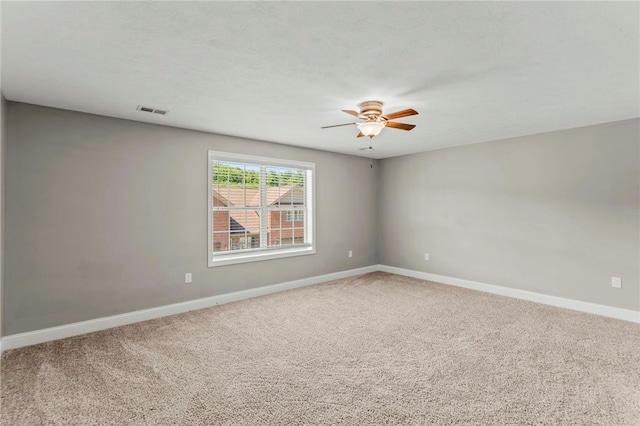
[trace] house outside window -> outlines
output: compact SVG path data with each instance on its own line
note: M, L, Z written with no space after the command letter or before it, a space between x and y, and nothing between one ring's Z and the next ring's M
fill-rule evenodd
M209 267L315 253L314 212L314 181L315 165L311 163L219 152L209 150L209 205L208 209L209 237Z

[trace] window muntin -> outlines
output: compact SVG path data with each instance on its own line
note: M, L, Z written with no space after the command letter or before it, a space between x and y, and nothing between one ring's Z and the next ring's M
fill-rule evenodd
M209 151L209 266L215 266L281 257L315 253L313 220L314 194L314 177L315 165L310 163Z

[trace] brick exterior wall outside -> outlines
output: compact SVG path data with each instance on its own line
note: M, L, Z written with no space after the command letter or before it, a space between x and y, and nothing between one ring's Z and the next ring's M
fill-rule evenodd
M213 238L213 251L225 251L229 250L229 211L213 211L213 227L214 231ZM213 199L213 207L226 205L214 196Z

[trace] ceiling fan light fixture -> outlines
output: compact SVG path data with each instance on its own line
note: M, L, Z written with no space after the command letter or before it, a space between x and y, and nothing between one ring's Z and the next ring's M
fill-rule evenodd
M369 121L365 122L357 123L356 125L360 132L366 136L368 136L371 138L379 134L381 130L385 127L384 123L377 121Z
M367 136L371 138L378 135L384 127L388 127L394 129L409 131L416 127L415 125L400 122L390 121L394 119L417 115L418 112L410 108L382 115L382 102L376 101L367 101L360 104L360 112L349 110L342 110L342 111L363 121L354 123L348 123L321 127L322 129L354 125L358 128L359 132L357 138Z

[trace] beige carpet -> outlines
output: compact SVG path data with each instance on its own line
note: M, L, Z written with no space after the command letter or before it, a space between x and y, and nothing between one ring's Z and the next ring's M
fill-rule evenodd
M639 325L384 273L374 273L203 310L6 352L2 359L1 425L275 425L330 424L382 425L387 424L437 425L460 424L487 425L638 425L640 420L640 336Z

